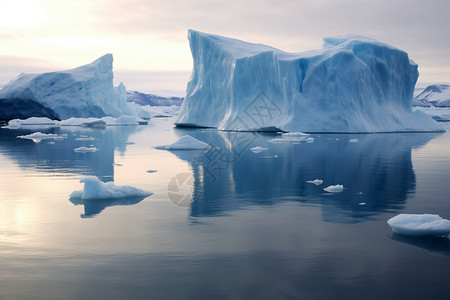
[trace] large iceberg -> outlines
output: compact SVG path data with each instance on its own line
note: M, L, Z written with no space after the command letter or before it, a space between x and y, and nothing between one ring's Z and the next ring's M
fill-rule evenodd
M0 91L0 119L8 120L17 118L24 119L31 117L47 117L51 119L66 119L72 117L100 117L109 116L118 117L122 115L133 115L134 112L127 102L126 89L123 84L113 87L113 73L112 68L113 58L112 54L107 54L91 63L71 70L45 73L41 74L22 74L6 85Z
M411 105L415 83L418 77L417 65L410 60L406 52L374 40L364 37L350 35L324 39L323 49L300 53L287 53L272 47L190 30L188 36L194 64L185 99L175 123L178 126L213 127L223 130L236 130L243 131L272 130L314 132L392 132L415 131L442 131L440 125L421 112L413 112Z

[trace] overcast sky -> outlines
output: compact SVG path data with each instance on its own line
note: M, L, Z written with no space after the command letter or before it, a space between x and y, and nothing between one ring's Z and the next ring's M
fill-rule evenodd
M79 0L75 1L43 0L18 0L8 1L0 0L0 84L4 84L22 72L41 72L68 69L91 62L105 53L113 53L116 84L121 81L130 89L145 91L166 89L175 90L184 90L192 67L192 62L186 32L190 28L202 31L270 45L289 52L300 52L322 47L322 37L351 33L369 36L407 51L411 59L419 64L420 84L444 82L450 82L450 1L444 0L251 0L215 0Z

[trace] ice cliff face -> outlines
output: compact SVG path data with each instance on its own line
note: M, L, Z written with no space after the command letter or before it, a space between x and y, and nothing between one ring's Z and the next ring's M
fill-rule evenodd
M71 70L37 74L22 74L5 86L0 91L0 119L26 118L35 116L56 119L66 119L72 117L97 117L110 116L117 117L124 114L134 114L126 101L126 90L122 83L118 87L113 87L113 75L112 66L113 58L111 54L107 54L91 63Z
M368 38L355 36L346 36L324 39L323 49L301 53L289 53L267 46L190 30L188 35L194 64L185 99L175 125L182 126L215 127L224 130L272 130L318 132L386 132L409 131L441 131L441 126L427 116L419 112L412 112L411 103L415 84L418 77L417 65L410 60L406 52Z

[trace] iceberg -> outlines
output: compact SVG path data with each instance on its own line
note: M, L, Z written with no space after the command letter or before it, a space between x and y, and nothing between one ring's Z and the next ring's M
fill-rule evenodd
M332 185L325 188L323 190L329 193L337 193L342 192L344 187L342 186L344 185Z
M127 102L126 89L123 84L113 87L113 73L112 68L113 58L112 54L107 54L89 64L70 70L36 74L21 74L14 80L5 85L0 91L0 119L10 120L19 118L23 119L31 117L46 117L52 120L56 119L63 120L72 117L100 117L109 116L118 117L122 115L135 115L133 111Z
M400 214L388 220L387 222L391 227L394 233L403 235L416 236L423 236L427 235L436 236L445 236L450 234L450 221L442 218L438 215L432 214Z
M317 185L321 185L323 182L323 180L317 179L313 180L309 180L305 182L313 184Z
M49 133L49 134L39 132L35 132L27 135L17 136L17 138L24 139L31 139L34 143L38 143L46 139L57 139L59 136L57 134L53 134ZM59 138L63 138L65 137L61 137Z
M82 146L82 147L75 148L74 151L80 153L82 153L95 152L97 151L100 150L95 147L86 147Z
M113 199L133 197L146 197L151 195L154 193L147 191L143 190L130 186L116 186L114 182L110 182L104 183L95 176L88 176L81 179L79 183L84 183L83 190L77 190L71 193L70 198L73 199L91 200L96 199Z
M189 30L188 36L194 64L190 80L187 86L186 97L174 122L177 126L217 128L221 130L258 131L344 132L349 133L429 131L444 131L439 124L421 112L413 111L411 105L414 89L418 76L418 67L408 56L406 52L369 38L349 35L324 39L323 49L299 53L288 53L266 45L250 43L226 37Z
M180 137L177 141L172 144L168 145L164 145L155 147L156 149L165 150L202 150L207 149L211 147L210 145L204 142L200 141L189 135L185 135L185 136Z
M258 146L250 148L251 151L258 154L259 153L263 152L264 151L268 150L269 149L264 147Z

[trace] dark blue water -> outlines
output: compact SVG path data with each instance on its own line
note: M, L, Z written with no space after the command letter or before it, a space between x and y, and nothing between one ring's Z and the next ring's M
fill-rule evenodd
M15 138L32 131L0 129L0 299L352 299L450 299L450 241L446 238L410 238L394 235L385 221L400 213L436 213L450 220L450 133L342 135L314 135L314 143L269 143L274 134L223 132L204 130L173 129L170 119L154 119L149 126L129 127L111 127L106 129L58 128L44 131L67 135L66 139L50 144L48 139L39 143ZM78 180L87 175L94 175L104 180L134 186L154 192L151 197L103 201L69 202L69 193L82 187ZM161 151L151 147L172 142L184 134L189 134L216 147L208 151ZM101 150L94 153L75 153L73 148L92 145ZM343 192L335 194L324 193L323 187L344 184ZM267 151L254 153L248 149L255 146L268 147ZM318 187L305 181L321 178L325 182ZM79 136L95 137L94 142L76 141ZM358 139L358 143L350 143L350 139Z

